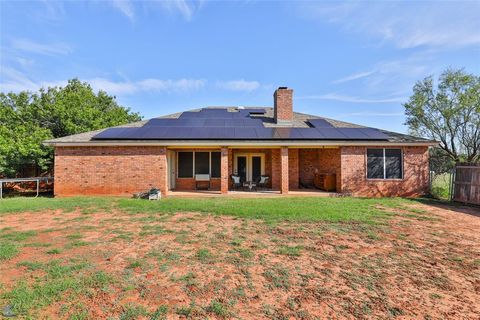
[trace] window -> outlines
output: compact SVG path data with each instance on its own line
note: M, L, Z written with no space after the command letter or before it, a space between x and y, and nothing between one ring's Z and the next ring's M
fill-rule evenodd
M191 152L179 151L177 156L178 160L178 178L193 178L195 174L210 174L212 178L220 178L221 173L221 153L219 152L202 151L196 152Z
M214 178L220 178L221 174L221 153L219 152L211 152L211 177Z
M178 177L181 178L192 178L193 176L193 152L178 152Z
M210 153L208 152L195 152L195 174L210 174L210 167L209 169L210 163Z
M372 179L384 179L384 164L383 153L384 149L367 149L367 178Z
M402 154L401 149L386 149L377 148L373 149L367 149L367 179L402 179L403 175Z
M403 175L402 170L402 154L401 149L385 149L385 159L386 175L386 179L401 179Z

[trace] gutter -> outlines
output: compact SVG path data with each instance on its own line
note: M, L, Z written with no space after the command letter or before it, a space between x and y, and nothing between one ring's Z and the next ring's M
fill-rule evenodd
M238 140L217 140L213 141L209 140L187 141L189 140L141 141L110 140L112 141L96 141L74 142L62 142L46 141L42 143L47 146L62 147L82 147L105 146L159 146L192 147L219 147L223 146L234 147L260 147L267 148L287 146L302 147L316 147L355 146L425 146L429 147L437 146L439 143L435 141L415 142L399 142L377 141L347 141L343 140L333 141L298 141L286 140L264 141L254 140L256 141Z

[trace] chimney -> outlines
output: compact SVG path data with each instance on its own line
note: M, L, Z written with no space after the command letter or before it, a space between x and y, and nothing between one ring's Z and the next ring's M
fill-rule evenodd
M293 119L293 89L289 89L288 87L279 87L274 93L274 119L277 124L289 124Z

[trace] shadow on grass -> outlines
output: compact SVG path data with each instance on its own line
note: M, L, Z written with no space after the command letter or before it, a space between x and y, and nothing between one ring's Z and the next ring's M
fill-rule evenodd
M452 201L433 199L435 198L420 198L416 199L411 200L419 203L431 206L438 208L449 210L459 213L466 214L480 218L480 206L471 205Z

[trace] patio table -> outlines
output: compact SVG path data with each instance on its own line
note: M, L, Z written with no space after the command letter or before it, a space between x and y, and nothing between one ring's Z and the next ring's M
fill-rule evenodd
M255 190L256 191L257 191L256 186L257 186L255 182L249 181L247 181L243 183L243 189L248 188L248 192L249 191L251 192L254 188Z

